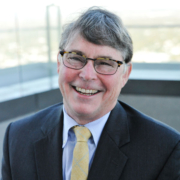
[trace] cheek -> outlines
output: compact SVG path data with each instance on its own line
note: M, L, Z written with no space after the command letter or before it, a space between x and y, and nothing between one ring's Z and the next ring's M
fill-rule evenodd
M122 85L121 81L122 81L121 77L119 76L115 78L107 77L109 78L106 78L105 84L107 92L112 99L119 96L119 95Z
M115 85L117 95L118 97L120 93L122 88L123 88L123 79L122 75L119 75L116 80Z
M60 67L59 78L59 85L61 86L65 86L74 81L77 76L77 71L66 67L62 67L61 69Z
M70 76L69 76L67 71L66 68L61 67L59 70L59 81L58 79L60 90L61 88L61 92L65 89L66 85L66 82L67 84L70 80L69 81Z

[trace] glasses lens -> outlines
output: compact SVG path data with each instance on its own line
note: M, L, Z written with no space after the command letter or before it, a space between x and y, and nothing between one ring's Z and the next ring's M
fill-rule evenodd
M117 63L111 60L99 59L98 58L95 62L95 68L98 73L103 74L113 74L117 71L118 65Z
M86 61L86 59L82 56L75 54L70 53L66 53L63 55L63 59L64 65L70 68L76 69L80 69L85 65Z

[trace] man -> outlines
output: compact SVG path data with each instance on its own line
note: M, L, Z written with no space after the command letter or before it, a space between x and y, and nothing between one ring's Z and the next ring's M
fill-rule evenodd
M127 31L117 16L111 12L97 8L90 8L85 12L75 21L67 25L62 35L57 61L57 68L59 75L59 85L63 98L63 103L52 106L29 117L19 121L10 124L7 129L4 142L4 154L2 166L2 174L3 180L82 180L146 180L180 180L180 134L169 127L143 114L124 103L117 100L120 92L128 80L132 68L131 61L133 52L131 39ZM82 141L86 138L86 142Z

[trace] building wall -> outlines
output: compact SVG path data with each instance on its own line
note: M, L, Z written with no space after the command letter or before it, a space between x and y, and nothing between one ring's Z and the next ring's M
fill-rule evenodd
M180 131L180 96L165 96L145 95L135 95L128 94L124 95L120 95L118 99L132 106L138 110L141 111L146 114L169 125L176 129L176 130Z

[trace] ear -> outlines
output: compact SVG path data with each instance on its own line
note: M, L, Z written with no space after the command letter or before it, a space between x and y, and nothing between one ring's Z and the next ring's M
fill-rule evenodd
M59 74L61 62L61 56L59 52L58 51L57 58L57 70L58 74Z
M128 66L126 68L126 72L123 74L122 79L123 83L122 84L122 89L124 87L128 80L131 72L132 70L132 63L129 63L125 66Z

